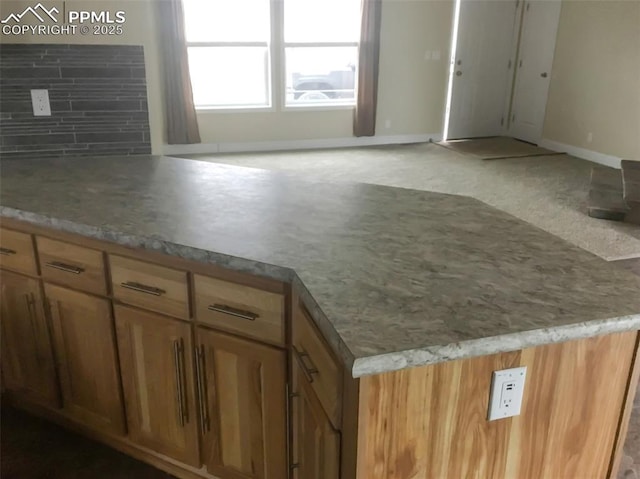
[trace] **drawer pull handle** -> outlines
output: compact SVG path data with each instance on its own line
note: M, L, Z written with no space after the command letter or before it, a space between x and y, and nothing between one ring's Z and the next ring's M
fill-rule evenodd
M15 255L17 253L15 250L7 249L9 248L0 247L0 255L11 256L11 255Z
M54 261L45 263L45 266L55 269L75 274L82 274L86 269L66 264L61 262Z
M302 371L306 378L309 383L314 383L313 375L319 373L319 370L315 367L311 361L309 354L305 351L300 351L293 345L293 350L298 358ZM309 367L305 362L305 358L309 358Z
M234 308L229 306L218 304L208 305L208 310L218 312L232 316L251 321L255 321L260 315L251 312Z
M147 286L140 283L134 282L121 282L121 287L139 292L156 296L160 296L166 293L166 291L162 289L155 287Z
M182 339L173 340L174 365L175 371L177 410L178 421L181 427L185 427L185 420L187 420L187 414L184 394L185 390L184 383L183 348Z

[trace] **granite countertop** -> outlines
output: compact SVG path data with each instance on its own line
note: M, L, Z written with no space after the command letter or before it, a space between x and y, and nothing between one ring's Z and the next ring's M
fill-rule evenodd
M293 174L164 157L124 157L5 161L0 166L0 215L44 226L292 282L332 347L356 377L415 366L615 332L640 329L640 278L513 216L468 197L357 183L325 183Z

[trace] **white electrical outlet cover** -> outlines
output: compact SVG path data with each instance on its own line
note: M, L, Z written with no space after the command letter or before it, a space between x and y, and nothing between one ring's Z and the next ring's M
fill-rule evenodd
M51 112L49 98L48 90L44 89L31 89L31 95L33 111L34 116L51 116Z
M493 372L489 404L488 419L490 421L519 415L521 411L527 367L520 367L505 370L495 371Z

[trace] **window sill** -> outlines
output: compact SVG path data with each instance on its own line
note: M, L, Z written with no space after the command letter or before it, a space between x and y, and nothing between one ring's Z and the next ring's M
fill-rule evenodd
M246 113L269 112L274 112L277 110L273 107L269 106L265 106L229 107L220 108L216 107L200 107L196 106L196 113L210 114L225 113Z
M278 112L287 113L296 112L329 111L354 110L356 105L344 105L334 104L332 105L316 105L286 106L283 107L279 110L273 107L229 107L225 108L205 107L196 107L196 114L219 114L242 113L273 113Z
M356 105L350 104L351 105L337 104L328 104L326 105L302 105L298 106L290 105L284 106L282 109L283 112L308 111L323 111L346 110L354 110Z

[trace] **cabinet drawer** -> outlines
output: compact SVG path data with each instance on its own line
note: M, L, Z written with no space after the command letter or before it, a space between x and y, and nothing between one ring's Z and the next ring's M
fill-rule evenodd
M4 268L29 274L37 275L37 268L35 254L31 236L28 234L2 228L0 230L0 266Z
M39 236L36 239L40 261L42 275L44 279L70 286L82 290L99 294L107 294L107 288L103 252Z
M317 396L334 428L340 429L341 425L342 383L342 369L334 358L324 340L320 335L308 314L301 306L297 306L294 311L293 326L293 354L301 369Z
M284 322L284 299L283 295L200 275L194 275L196 317L198 321L226 331L280 345L285 345Z
M187 272L132 259L110 254L109 259L113 293L114 297L125 303L184 319L189 319Z

